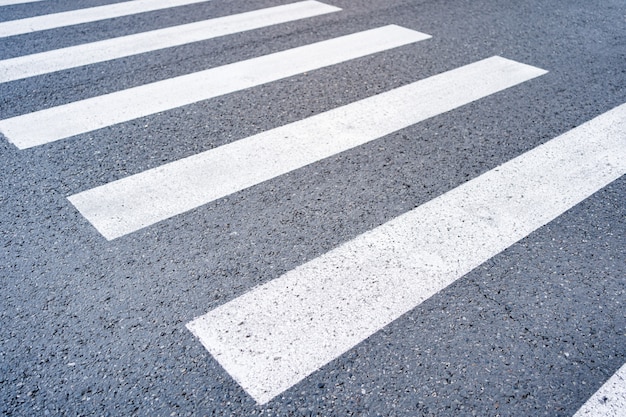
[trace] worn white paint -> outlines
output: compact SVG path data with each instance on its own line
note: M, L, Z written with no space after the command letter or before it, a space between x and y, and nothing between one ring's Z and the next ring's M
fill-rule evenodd
M0 82L6 82L114 59L218 37L268 26L338 11L342 9L315 1L310 0L202 21L85 44L34 54L12 58L0 61Z
M16 5L20 4L31 3L42 1L43 0L0 0L0 6Z
M87 99L7 119L0 121L0 132L20 149L32 147L171 109L306 72L426 39L431 36L419 32L393 25L389 25L283 51L239 62Z
M293 123L268 131L71 196L70 200L85 217L108 239L119 237L222 197L386 135L393 132L543 74L544 70L499 57L493 57L372 97Z
M123 2L94 7L38 16L16 20L0 22L0 38L74 25L119 17L174 7L209 1L210 0L134 0Z
M265 403L404 314L490 258L554 219L605 186L626 173L626 105L622 105L446 193L231 301L188 323L188 327L215 358L258 403Z
M573 417L626 417L626 363L582 406Z

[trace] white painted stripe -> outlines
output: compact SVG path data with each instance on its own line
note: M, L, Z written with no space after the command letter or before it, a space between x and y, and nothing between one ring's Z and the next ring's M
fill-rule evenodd
M16 5L21 4L37 2L41 1L43 0L0 0L0 6Z
M119 237L222 197L378 138L428 118L455 108L545 73L543 70L499 57L494 57L460 68L281 127L268 131L71 196L70 200L85 217L108 239Z
M549 222L626 172L626 103L444 194L233 300L192 321L187 325L214 357L257 402L263 404L359 343L487 260Z
M134 0L123 2L100 6L38 16L16 20L0 22L0 37L6 37L74 25L98 21L113 18L185 5L209 1L210 0Z
M282 23L338 11L342 9L311 0L203 21L85 44L0 61L0 82L7 82L66 69L105 61L199 41Z
M573 417L626 417L626 363L582 406Z
M284 78L426 39L429 35L393 25L353 34L194 73L68 104L0 121L0 131L20 149L28 148L134 119Z

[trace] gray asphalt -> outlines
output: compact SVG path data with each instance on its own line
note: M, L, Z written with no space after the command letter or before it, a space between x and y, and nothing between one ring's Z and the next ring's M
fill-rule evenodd
M342 12L0 85L0 119L387 24L396 24L433 35L432 39L20 152L0 137L0 413L9 416L61 415L370 416L571 416L626 360L626 177L621 178L492 259L262 407L255 404L184 326L187 322L265 282L621 104L626 103L626 4L623 0L490 2L486 1L333 0ZM498 55L548 70L546 75L364 145L110 242L106 241L67 201L69 195L378 93L488 57ZM0 59L286 3L274 0L215 0L202 4L0 39ZM0 8L0 21L78 8L71 0L51 0ZM80 8L106 3L98 0L82 0Z

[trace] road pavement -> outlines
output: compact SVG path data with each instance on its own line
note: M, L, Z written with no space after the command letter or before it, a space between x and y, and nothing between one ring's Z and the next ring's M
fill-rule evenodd
M0 302L0 413L9 416L53 415L246 416L574 416L624 416L626 345L626 5L623 0L501 3L492 1L332 1L220 0L134 1L0 0Z

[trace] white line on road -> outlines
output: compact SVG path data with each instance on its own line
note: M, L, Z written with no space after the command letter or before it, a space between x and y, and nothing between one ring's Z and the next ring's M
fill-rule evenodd
M13 58L0 61L0 82L6 82L114 59L218 37L268 26L338 11L342 9L311 0L238 14L126 36Z
M167 110L274 81L301 73L332 65L426 39L431 37L419 32L393 25L356 33L198 72L128 89L27 114L0 121L0 131L20 149L32 147Z
M499 57L492 57L421 81L271 130L74 195L68 198L107 240L119 237L222 197L386 135L393 132L543 74L544 70Z
M487 260L549 222L600 189L626 173L626 103L446 193L231 301L190 322L187 326L215 358L258 403L265 403L359 343Z
M626 363L582 406L573 417L626 417Z
M210 0L133 0L131 1L117 3L94 7L38 16L16 20L0 22L0 38L74 25L98 21L118 17L197 3L204 2Z
M42 1L43 0L0 0L0 6L16 5L20 4L31 3Z

